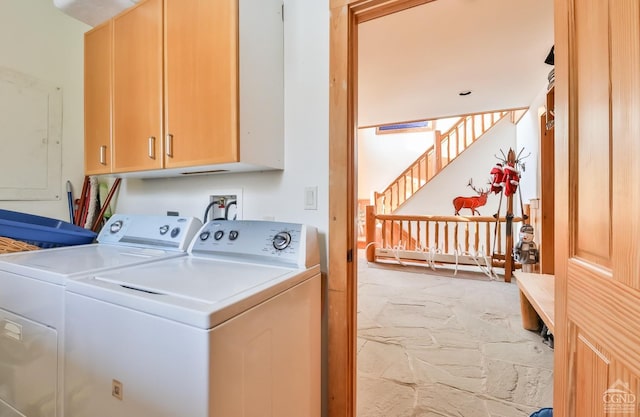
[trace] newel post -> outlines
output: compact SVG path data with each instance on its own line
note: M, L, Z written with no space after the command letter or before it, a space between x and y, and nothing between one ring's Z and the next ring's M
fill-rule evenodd
M375 242L375 230L376 226L375 217L375 207L371 205L367 205L365 213L366 252L366 258L368 262L374 262L375 258L375 244L372 243Z

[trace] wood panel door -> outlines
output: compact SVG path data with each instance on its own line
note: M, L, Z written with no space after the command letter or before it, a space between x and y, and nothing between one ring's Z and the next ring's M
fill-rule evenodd
M135 171L162 168L163 164L162 152L163 148L162 100L163 90L163 37L162 0L145 0L114 18L114 45L113 130L113 172Z
M165 148L166 167L171 168L238 161L238 0L165 0L165 125L167 134Z
M111 20L93 29L85 34L84 41L85 64L84 69L85 146L85 175L108 174L111 170L111 98L112 74L111 70L112 38L112 23Z
M556 351L554 415L577 417L604 416L638 416L640 363L640 219L635 210L640 201L640 2L636 0L556 0L556 171L557 175L556 212Z

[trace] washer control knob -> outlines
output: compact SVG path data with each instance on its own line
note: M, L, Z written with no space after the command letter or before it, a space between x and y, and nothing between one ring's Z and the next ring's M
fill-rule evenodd
M224 235L224 231L220 230L217 230L214 234L214 239L217 240L221 240Z
M291 242L291 235L287 232L279 232L274 236L273 241L273 245L275 249L279 250L283 250L287 248Z
M239 235L239 232L234 230L233 230L229 232L229 240L233 241L237 239Z
M116 220L110 227L110 233L114 234L120 231L123 225L123 224L122 220Z
M176 227L171 230L171 237L174 238L178 236L181 230L179 227Z
M167 233L169 229L169 225L164 225L159 228L159 231L162 236L163 235Z
M206 241L210 236L210 233L208 231L204 231L199 235L199 239L202 241Z

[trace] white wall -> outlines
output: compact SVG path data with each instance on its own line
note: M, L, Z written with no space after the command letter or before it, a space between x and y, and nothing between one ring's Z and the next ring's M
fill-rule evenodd
M454 215L452 200L458 196L471 196L478 195L466 185L471 177L476 188L486 188L490 177L489 173L498 160L494 157L502 149L506 154L510 147L515 149L516 141L516 126L506 118L497 124L480 140L474 143L457 158L447 166L443 172L432 179L428 186L416 194L402 207L398 210L397 214L415 214ZM478 209L482 215L493 215L497 210L500 196L491 194L488 198L486 205ZM461 215L471 215L468 209L462 209ZM506 209L503 203L502 215Z
M523 159L525 166L525 170L522 174L520 185L524 202L528 203L530 199L539 198L540 194L540 164L539 155L540 133L540 115L545 112L546 98L547 91L545 86L536 97L525 114L517 125L517 144L518 150L524 148L523 156L530 153L531 155Z
M434 122L434 131L408 133L402 133L375 135L375 128L362 128L358 130L357 144L358 160L357 167L358 199L371 199L373 192L382 192L393 181L411 164L433 144L436 130L444 134L455 124L459 121L460 117L439 119Z
M273 218L280 221L302 222L318 227L322 238L322 267L326 272L326 235L328 231L328 181L329 39L329 8L328 1L287 0L285 7L284 39L285 75L285 169L281 172L248 173L199 176L195 177L145 180L137 179L126 179L121 186L116 208L117 212L165 214L167 210L177 210L181 214L202 218L211 193L217 190L243 189L243 218L248 219ZM318 186L318 210L304 210L304 190L306 186Z
M90 27L65 15L54 7L52 0L0 0L0 66L24 73L62 88L63 113L62 140L62 180L59 188L64 192L66 180L71 180L76 188L82 187L83 176L83 35ZM45 201L0 201L0 208L37 214L67 220L69 216L66 196L63 194L59 200ZM22 163L29 164L30 160Z
M230 174L152 180L126 179L121 185L116 208L117 212L165 214L167 210L177 210L181 214L202 218L209 194L217 190L243 189L244 219L272 218L283 221L302 222L318 227L322 238L322 266L326 272L326 235L328 231L328 207L329 15L329 1L287 0L285 10L285 170L281 172ZM0 0L0 64L61 85L63 89L63 189L67 178L72 180L77 195L80 191L83 177L83 33L91 28L54 8L52 0ZM23 211L68 220L67 200L63 197L59 202L0 202L0 208ZM318 210L304 210L304 190L306 186L318 186Z
M431 131L425 132L386 134L376 135L376 128L358 129L358 199L370 199L373 191L381 192L434 143L435 132Z

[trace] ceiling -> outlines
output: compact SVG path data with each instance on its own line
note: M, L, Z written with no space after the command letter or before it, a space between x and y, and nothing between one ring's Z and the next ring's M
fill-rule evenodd
M543 62L553 44L553 0L438 0L420 6L360 24L358 30L358 123L360 127L461 115L463 114L529 106L537 96L546 89L548 72L553 68ZM470 95L460 96L459 91L472 91Z
M105 21L119 13L121 11L136 4L139 0L53 0L54 5L65 13L91 26L95 26Z

